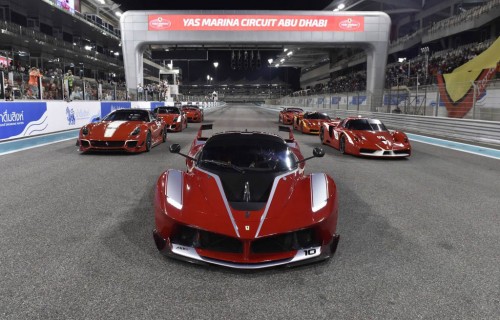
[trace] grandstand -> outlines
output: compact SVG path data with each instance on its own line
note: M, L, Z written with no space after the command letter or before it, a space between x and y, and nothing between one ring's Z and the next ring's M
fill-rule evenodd
M480 115L472 112L453 112L443 113L436 107L444 103L438 93L438 76L449 73L458 67L475 58L492 45L500 33L500 0L480 1L409 1L333 1L329 8L334 8L341 3L345 3L345 10L383 10L391 16L393 27L386 71L386 96L396 95L397 99L385 97L383 106L378 107L378 111L390 112L396 108L406 113L425 115L439 115L450 116L454 114L487 120L500 120L500 112L484 106ZM347 97L364 96L366 87L366 55L362 50L349 48L330 48L325 54L316 56L305 64L303 59L295 60L295 54L288 57L285 51L275 59L285 59L284 66L298 66L302 67L301 82L301 89L293 93L291 97L307 96L311 99L288 99L281 102L305 106L314 101L330 101L329 106L337 104L330 102L347 101ZM493 67L493 75L483 88L473 82L463 83L455 85L469 87L469 100L478 100L485 95L485 87L496 88L499 84ZM452 107L476 110L469 105L463 107L458 100ZM346 108L350 105L346 102L337 107ZM287 48L295 51L302 48ZM358 104L355 108L364 108ZM453 108L447 104L446 109Z
M118 4L107 0L87 0L75 1L74 7L63 5L60 1L50 0L3 0L0 7L0 69L4 74L5 83L11 92L14 99L34 99L27 84L28 70L33 66L39 68L43 75L44 99L70 99L68 92L64 97L63 82L64 76L70 69L75 78L74 88L79 87L82 91L81 99L122 100L127 98L124 82L124 69L121 50L119 23L119 18L122 13ZM149 52L145 52L145 82L157 81L158 69L166 69L148 58Z

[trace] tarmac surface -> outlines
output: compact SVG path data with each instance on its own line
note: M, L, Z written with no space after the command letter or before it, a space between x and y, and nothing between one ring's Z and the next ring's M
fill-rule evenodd
M170 144L179 142L186 153L200 125L191 123L182 133L169 133L167 142L152 149L150 153L134 155L117 153L79 154L73 140L1 156L0 213L0 319L333 319L500 319L500 164L498 160L414 142L412 157L401 160L380 160L341 155L339 151L324 145L326 157L307 161L306 173L325 172L333 177L338 187L339 205L338 231L341 237L337 252L330 261L294 268L279 268L252 272L194 265L164 257L157 252L151 232L154 227L153 195L156 179L167 168L184 169L184 158L167 152ZM250 105L233 104L206 112L205 123L213 123L214 132L243 129L278 132L277 113ZM321 146L318 136L295 133L305 157L312 154L313 147Z

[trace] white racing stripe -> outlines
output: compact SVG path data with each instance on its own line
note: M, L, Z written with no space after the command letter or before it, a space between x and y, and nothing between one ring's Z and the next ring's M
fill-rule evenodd
M108 138L113 136L117 129L123 124L127 122L128 121L114 121L110 123L109 123L105 130L104 137Z

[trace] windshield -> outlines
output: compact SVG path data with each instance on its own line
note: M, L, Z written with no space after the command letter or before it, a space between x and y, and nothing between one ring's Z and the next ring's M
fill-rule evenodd
M178 107L159 107L155 109L155 112L158 114L180 114L180 111Z
M350 129L351 130L357 130L376 131L387 131L387 129L383 123L381 121L373 119L354 119L356 120L352 120L347 123L346 128Z
M125 110L121 109L123 110L117 110L109 114L104 118L103 117L103 121L143 121L148 122L149 120L149 116L148 111L140 110Z
M295 156L288 148L286 144L281 138L264 134L229 133L214 136L207 141L203 149L198 162L201 167L220 170L265 171L277 172L294 170L297 166L297 160Z
M303 112L303 110L298 108L288 108L283 111L287 112L291 112L298 113Z
M325 114L321 113L309 113L304 115L304 119L319 119L330 120L329 116Z

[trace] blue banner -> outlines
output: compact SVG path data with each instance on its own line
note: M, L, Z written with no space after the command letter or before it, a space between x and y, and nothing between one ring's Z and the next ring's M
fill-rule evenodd
M112 111L120 109L130 109L131 107L131 102L101 102L101 118L105 117L107 115Z
M46 110L47 112L47 106L45 102L9 102L7 103L0 103L0 139L7 139L19 136L19 137L31 135L43 130L48 126Z
M396 94L388 94L384 95L384 100L383 104L386 105L397 105L408 98L408 94L406 93L402 94L398 94L394 93Z
M340 102L341 98L340 96L332 96L331 99L331 104L337 104L337 106Z
M354 105L362 105L365 100L366 102L366 96L359 95L361 96L354 96L353 95L351 104Z

